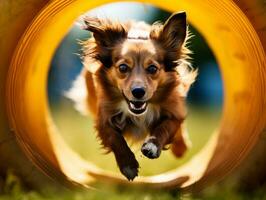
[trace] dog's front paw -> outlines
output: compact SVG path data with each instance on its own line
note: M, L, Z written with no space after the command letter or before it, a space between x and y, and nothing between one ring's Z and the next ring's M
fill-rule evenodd
M161 153L161 149L155 142L151 141L148 141L144 143L141 149L141 150L143 154L144 155L149 158L152 159L158 158L159 157Z
M121 172L129 181L133 181L135 177L139 176L138 175L138 172L139 164L136 159L133 153L131 152L127 154L122 155L124 156L119 157L118 162L117 162Z
M121 170L121 172L129 181L133 181L136 176L138 176L138 168L130 166L126 166L125 168L124 166Z

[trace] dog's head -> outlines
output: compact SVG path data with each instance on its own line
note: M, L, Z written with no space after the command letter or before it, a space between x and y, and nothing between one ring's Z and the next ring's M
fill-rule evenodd
M127 102L130 113L137 115L144 114L149 103L159 103L171 93L179 83L178 74L176 70L181 61L186 59L187 51L184 44L187 36L186 12L179 12L171 16L163 25L158 23L151 26L141 23L120 23L104 19L85 17L86 29L93 33L94 41L87 44L87 50L85 54L101 64L102 76L105 76L105 81L114 88L116 88L115 92L123 98Z

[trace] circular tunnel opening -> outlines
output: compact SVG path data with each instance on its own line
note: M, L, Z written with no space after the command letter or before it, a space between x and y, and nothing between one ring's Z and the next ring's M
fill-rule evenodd
M92 116L85 116L74 108L74 102L67 98L67 93L71 88L74 81L80 73L83 67L82 60L80 57L82 47L79 41L83 41L88 39L91 34L87 31L81 29L81 17L79 17L61 42L53 57L48 77L48 92L49 102L53 119L62 137L71 148L80 155L83 159L93 163L97 166L103 169L115 172L119 171L112 153L105 155L105 150L101 148L100 141L96 138L97 134L94 128L94 120ZM193 53L190 55L193 68L199 69L199 74L188 95L188 105L189 113L186 122L192 146L182 158L177 158L172 154L170 150L164 151L159 159L149 159L142 155L141 150L142 143L133 144L130 146L139 162L140 166L139 176L143 176L156 175L176 168L184 164L196 154L205 145L214 129L218 126L221 113L222 101L222 82L219 70L218 65L210 48L201 34L190 24L189 29L192 36L187 45ZM87 12L86 15L117 20L121 22L131 20L142 21L151 24L158 20L164 22L171 14L171 13L148 4L136 3L113 3L99 7ZM130 12L118 12L122 10L130 10ZM82 99L82 90L80 96Z
M204 147L198 153L182 165L171 169L162 169L165 173L140 177L129 185L145 185L155 188L178 187L196 190L204 187L208 184L221 179L237 166L254 145L265 125L264 99L265 93L264 89L265 81L264 71L265 57L263 48L257 35L246 16L231 1L211 1L204 4L198 1L180 1L168 0L164 2L153 0L148 2L164 9L173 12L180 10L186 10L189 16L189 20L205 38L214 53L220 68L223 79L224 94L223 99L223 110L220 124L207 143L203 139ZM71 146L71 134L64 136L59 130L60 126L54 112L52 117L51 110L55 95L50 95L50 103L48 102L47 89L48 74L51 67L51 62L60 43L77 17L89 10L107 3L112 3L112 0L95 1L75 0L60 0L50 2L38 15L25 32L18 46L9 69L7 80L7 109L9 121L19 144L30 160L49 176L54 178L61 182L74 183L87 187L93 182L100 181L122 184L129 184L120 174L111 172L97 166L92 162L91 158L83 159L81 154L83 151ZM190 116L196 116L192 106L194 98L203 95L192 88L189 99ZM89 120L82 118L76 113L75 119L82 119L86 127ZM94 135L81 132L83 138ZM199 82L206 79L198 77ZM144 173L156 174L157 171ZM69 112L69 116L73 117L74 109L73 113ZM210 124L210 120L202 123ZM204 74L203 68L199 74ZM188 119L188 126L192 124ZM50 80L53 78L50 71ZM197 82L193 87L197 88Z

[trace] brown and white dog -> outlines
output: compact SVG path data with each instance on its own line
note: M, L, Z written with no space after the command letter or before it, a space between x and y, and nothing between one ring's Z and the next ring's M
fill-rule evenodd
M164 24L156 23L150 26L142 22L133 22L121 23L105 19L90 17L84 17L85 29L93 33L93 37L83 43L83 53L84 69L66 96L75 101L77 109L83 113L91 112L95 118L95 126L104 149L114 153L120 171L129 180L133 180L138 174L139 165L134 155L126 143L125 136L138 140L144 140L141 150L146 157L153 159L160 156L161 150L166 149L167 145L171 145L172 151L177 157L181 157L188 147L188 141L183 127L183 123L186 116L185 99L188 89L195 79L197 72L191 69L190 64L187 60L190 52L185 46L188 35L187 31L186 12L174 13Z

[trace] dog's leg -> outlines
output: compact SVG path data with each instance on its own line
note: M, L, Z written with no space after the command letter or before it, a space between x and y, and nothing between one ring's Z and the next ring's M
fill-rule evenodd
M109 151L111 151L114 153L116 161L121 172L128 180L132 180L138 175L138 171L139 165L135 157L135 156L128 146L124 138L120 132L112 127L108 122L104 123L100 120L99 119L100 122L97 127L99 133L99 137L101 138L103 146Z
M183 156L187 149L191 147L191 142L188 136L187 130L186 129L184 123L182 123L181 126L176 133L173 139L171 146L171 150L174 155L179 158Z
M172 143L176 133L180 128L181 123L180 120L174 119L165 119L162 121L157 125L151 128L150 132L150 136L145 142L143 145L141 150L143 154L147 157L152 159L157 158L159 157L162 149L168 144Z

